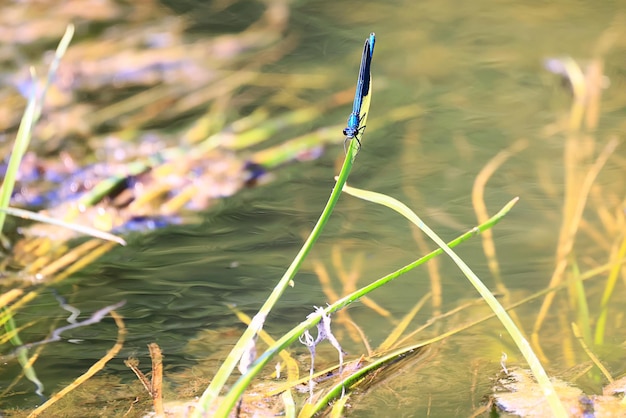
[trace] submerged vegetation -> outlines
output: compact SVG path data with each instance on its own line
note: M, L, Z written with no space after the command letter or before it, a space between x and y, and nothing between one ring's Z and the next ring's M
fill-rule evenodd
M400 370L416 370L433 359L448 340L496 316L514 343L492 371L477 373L478 380L492 379L494 390L466 389L485 401L475 405L474 416L504 411L522 416L584 416L593 410L598 418L626 414L624 368L611 372L602 359L608 336L623 328L623 312L610 303L623 281L626 237L623 191L606 188L597 180L608 164L623 172L623 161L614 155L620 139L597 137L602 94L607 85L603 58L623 36L623 25L614 24L600 38L592 60L583 65L569 58L551 58L545 66L572 91L569 115L550 124L545 135L563 138L564 186L562 213L552 215L561 224L552 277L544 290L519 299L507 286L498 260L492 228L514 208L516 197L491 216L483 199L488 182L514 156L532 147L527 140L519 140L496 154L476 177L471 199L479 225L445 243L411 208L390 196L347 186L347 179L360 151L356 138L350 142L328 203L302 248L255 316L251 318L232 304L223 308L248 326L242 335L230 328L209 327L188 342L186 350L204 352L218 341L222 344L194 369L167 371L167 356L154 341L146 341L152 361L150 372L134 357L123 361L136 382L99 372L120 353L128 333L121 312L124 302L98 307L85 318L59 294L55 300L71 313L64 327L50 320L48 338L25 342L20 336L35 323L20 313L47 290L125 242L119 235L175 223L194 223L196 214L221 198L269 180L269 172L286 163L316 158L327 144L342 144L340 124L288 139L282 132L303 129L331 109L350 102L352 88L315 105L284 105L289 101L280 95L264 97L272 86L285 85L285 76L263 74L259 68L286 55L298 41L285 35L288 4L268 1L263 15L243 33L206 40L186 41L183 20L167 20L154 6L130 8L142 27L118 27L102 33L99 43L85 35L68 49L74 26L68 28L47 71L36 69L12 79L17 92L4 123L5 130L21 121L5 172L0 203L0 226L9 233L4 239L2 314L3 362L19 364L21 374L1 392L4 399L11 398L23 377L33 383L42 404L34 410L4 408L12 416L224 416L340 416L365 405L368 395L385 383L400 379ZM414 226L417 260L364 286L356 283L364 268L361 254L348 269L339 244L332 249L330 269L312 250L342 193L395 210ZM116 341L98 363L51 396L37 376L37 359L68 330L95 325L111 316L118 330ZM306 261L318 278L328 305L314 308L308 316L277 338L265 330L270 313L286 290L299 283L296 274ZM421 292L412 308L399 320L369 295L423 264L429 268L430 290ZM449 256L478 291L481 297L444 312L440 274L435 259L440 253ZM492 293L453 249L471 239L480 239L495 286ZM373 348L367 336L371 329L359 327L345 308L358 301L389 327L386 338ZM421 110L411 104L382 114L376 127L414 118ZM559 327L564 360L562 368L552 366L544 345L556 343L547 335ZM534 300L542 303L529 336L518 312ZM302 82L295 76L286 78L292 89L323 88L331 82L323 78ZM107 88L109 103L78 104L77 94L89 96ZM3 226L6 213L36 221L16 230ZM541 181L546 195L555 201L560 199L556 180ZM100 18L111 19L129 11L112 2ZM586 251L575 244L582 233L600 250ZM431 318L416 326L418 315L427 304L433 308ZM589 280L603 281L602 296L588 291ZM21 120L17 115L18 93L28 99ZM432 252L418 229L439 247ZM301 343L308 355L299 355L292 346ZM331 280L335 273L340 278L340 293ZM574 365L581 367L567 377L564 369ZM9 207L9 203L37 210L30 212ZM602 396L585 390L605 386ZM65 126L62 122L69 112L77 112ZM180 127L180 120L194 117L195 121ZM539 174L548 176L552 170L539 168ZM559 314L554 315L553 302L559 302ZM360 137L365 152L369 138ZM479 309L485 301L491 312Z

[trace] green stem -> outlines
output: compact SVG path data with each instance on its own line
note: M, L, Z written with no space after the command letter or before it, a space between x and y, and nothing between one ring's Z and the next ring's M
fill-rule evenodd
M553 385L535 353L526 339L508 314L489 290L462 259L455 254L438 236L435 232L431 229L407 206L395 199L386 195L369 191L346 187L344 191L362 199L383 205L399 213L409 220L427 234L453 260L496 315L507 331L528 363L531 370L546 398L554 416L560 418L567 418L568 414L557 394ZM510 208L517 202L518 198L515 198L504 207Z
M329 315L359 299L365 295L393 280L416 267L425 263L436 256L442 254L444 250L440 248L411 263L342 298L323 310L312 315L288 332L266 351L249 367L248 372L241 376L222 400L216 413L210 416L215 417L227 417L229 412L253 379L271 359L298 339L304 331L316 325L324 315ZM449 243L449 247L454 247L483 231L492 227L504 217L512 206L511 202L494 216L479 226L472 229ZM201 412L196 409L195 414ZM335 190L339 189L336 185ZM191 415L194 417L199 415Z
M226 359L211 382L198 401L195 409L191 414L190 418L200 418L205 412L211 409L221 390L246 350L252 343L254 337L262 328L266 317L290 284L293 278L299 269L304 259L311 249L314 243L318 239L334 208L341 194L342 189L347 180L357 153L357 142L353 139L350 145L336 184L322 213L311 233L291 264L259 311L255 316ZM234 394L234 401L221 403L214 417L227 417L234 404L245 388L236 393L234 388L229 392Z

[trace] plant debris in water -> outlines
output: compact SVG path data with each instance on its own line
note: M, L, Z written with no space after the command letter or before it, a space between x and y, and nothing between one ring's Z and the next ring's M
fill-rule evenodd
M40 4L36 9L17 5L6 8L1 20L10 28L15 21L24 22L19 31L0 31L0 36L15 47L1 57L12 71L6 73L0 112L0 130L11 134L19 124L23 99L46 80L31 80L26 58L19 52L26 43L34 50L48 48L50 40L70 21L77 23L77 31L50 87L41 120L34 126L31 147L22 162L11 204L37 210L50 217L115 233L159 228L169 224L196 221L194 213L210 208L216 201L262 181L270 169L286 162L320 155L316 150L329 139L324 135L291 142L277 136L285 127L312 120L324 110L340 103L332 100L270 120L271 111L264 108L268 89L257 79L264 78L274 83L285 83L261 72L261 67L290 51L294 44L283 36L287 21L287 4L261 1L266 11L240 33L202 37L187 32L189 19L174 17L157 2L123 5L113 1L87 2L77 9ZM36 276L30 255L48 252L51 261L67 251L61 244L78 235L69 229L48 224L35 224L18 230L26 238L13 246L12 259L4 264ZM255 114L243 116L227 102L258 109ZM242 71L240 59L243 54L259 54L259 59L247 59L251 64ZM97 2L89 14L80 10L90 7ZM332 135L333 141L339 141L338 135Z
M527 418L541 418L551 416L551 411L542 390L527 369L514 368L497 380L493 396L494 404L503 411ZM626 417L626 405L622 398L613 395L623 393L626 389L626 377L615 381L605 389L603 395L587 395L581 390L557 378L552 378L553 383L559 397L566 408L570 417L590 418L588 417L603 418Z
M316 347L320 343L327 339L338 352L339 358L339 375L341 375L343 367L343 360L344 352L338 341L333 334L331 328L331 320L330 315L325 313L323 308L316 307L315 312L309 315L309 316L321 313L322 315L321 321L317 325L317 336L315 340L307 329L300 337L299 341L308 348L311 356L311 360L309 386L309 393L311 400L313 397L314 381L313 381Z

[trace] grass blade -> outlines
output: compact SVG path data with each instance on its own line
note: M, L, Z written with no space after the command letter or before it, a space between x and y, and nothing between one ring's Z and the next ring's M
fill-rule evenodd
M273 345L269 348L250 365L248 372L241 376L233 386L220 405L220 413L212 416L227 416L224 411L232 407L253 379L275 356L294 342L307 330L317 325L320 321L323 315L329 315L349 305L369 293L443 253L443 249L439 248L411 263L345 296L324 309L319 311L312 315L284 335ZM454 247L498 223L508 212L515 202L511 202L486 222L460 236L448 243L448 247Z
M265 319L289 285L312 247L319 237L331 214L341 194L342 187L346 182L353 165L358 149L357 141L352 139L336 184L322 213L311 233L287 270L274 288L272 292L223 363L215 376L198 401L195 410L191 413L191 418L200 418L206 411L210 410L227 380L253 340L263 327ZM227 417L237 400L245 390L245 386L234 386L215 412L214 417ZM311 322L310 326L314 326L319 320L319 316L316 323ZM297 339L300 334L296 334L293 340Z
M16 208L0 208L0 213L5 213L13 216L36 221L66 228L79 233L101 239L118 243L121 245L125 246L126 244L125 240L113 234L93 228L77 224L67 222L46 216L42 214Z
M31 67L31 73L33 85L29 95L27 105L19 126L14 145L11 154L0 193L0 208L5 209L8 207L14 188L21 161L29 145L34 125L39 118L48 87L55 75L60 60L65 53L73 35L74 31L74 26L70 24L60 42L49 70L45 86L40 97L38 98L34 71ZM0 211L0 233L3 229L6 217L6 213Z
M455 254L445 242L432 230L408 207L394 198L378 193L353 188L345 185L344 191L356 197L388 207L401 214L427 234L447 255L451 257L496 315L518 347L528 363L550 406L555 417L567 418L568 414L556 393L553 385L527 340L516 326L506 311L495 298L491 292L471 270L463 260ZM506 205L507 211L520 199L516 197Z

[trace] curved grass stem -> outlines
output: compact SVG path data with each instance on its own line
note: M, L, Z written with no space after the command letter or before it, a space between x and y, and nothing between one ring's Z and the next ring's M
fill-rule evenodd
M204 412L211 409L224 385L239 361L251 345L255 337L263 327L265 319L289 285L293 285L292 281L305 258L319 237L331 214L341 194L343 186L346 182L353 165L358 149L357 141L353 139L350 145L336 184L322 213L311 233L287 270L284 274L226 359L211 382L198 401L195 409L191 416L193 418L200 418ZM212 416L217 417L222 416L226 417L246 387L234 386ZM290 341L291 343L300 336L301 332ZM317 322L311 323L311 327L319 321L320 317L316 316Z
M520 351L528 363L550 406L555 417L567 418L568 414L557 395L554 387L538 358L531 348L529 344L506 311L480 279L474 274L466 263L452 251L450 247L411 210L407 206L395 199L382 194L348 187L344 187L344 191L359 198L391 208L405 217L427 234L458 266L496 315L518 347ZM517 202L519 198L515 198L504 207L509 209Z
M233 385L231 389L221 401L217 411L210 416L216 417L226 417L246 388L266 364L284 349L297 340L303 332L317 325L323 315L329 315L347 306L367 294L443 253L443 249L439 248L411 263L357 290L349 294L332 304L312 315L284 335L250 365L247 372L240 377ZM467 240L479 233L492 227L506 215L516 201L512 201L486 222L474 228L448 243L448 247L454 247ZM197 417L201 416L202 412L197 407L192 416ZM339 189L339 178L334 191ZM217 397L215 392L210 395ZM241 339L237 344L241 344ZM233 362L232 367L236 367ZM353 148L351 144L350 151Z

